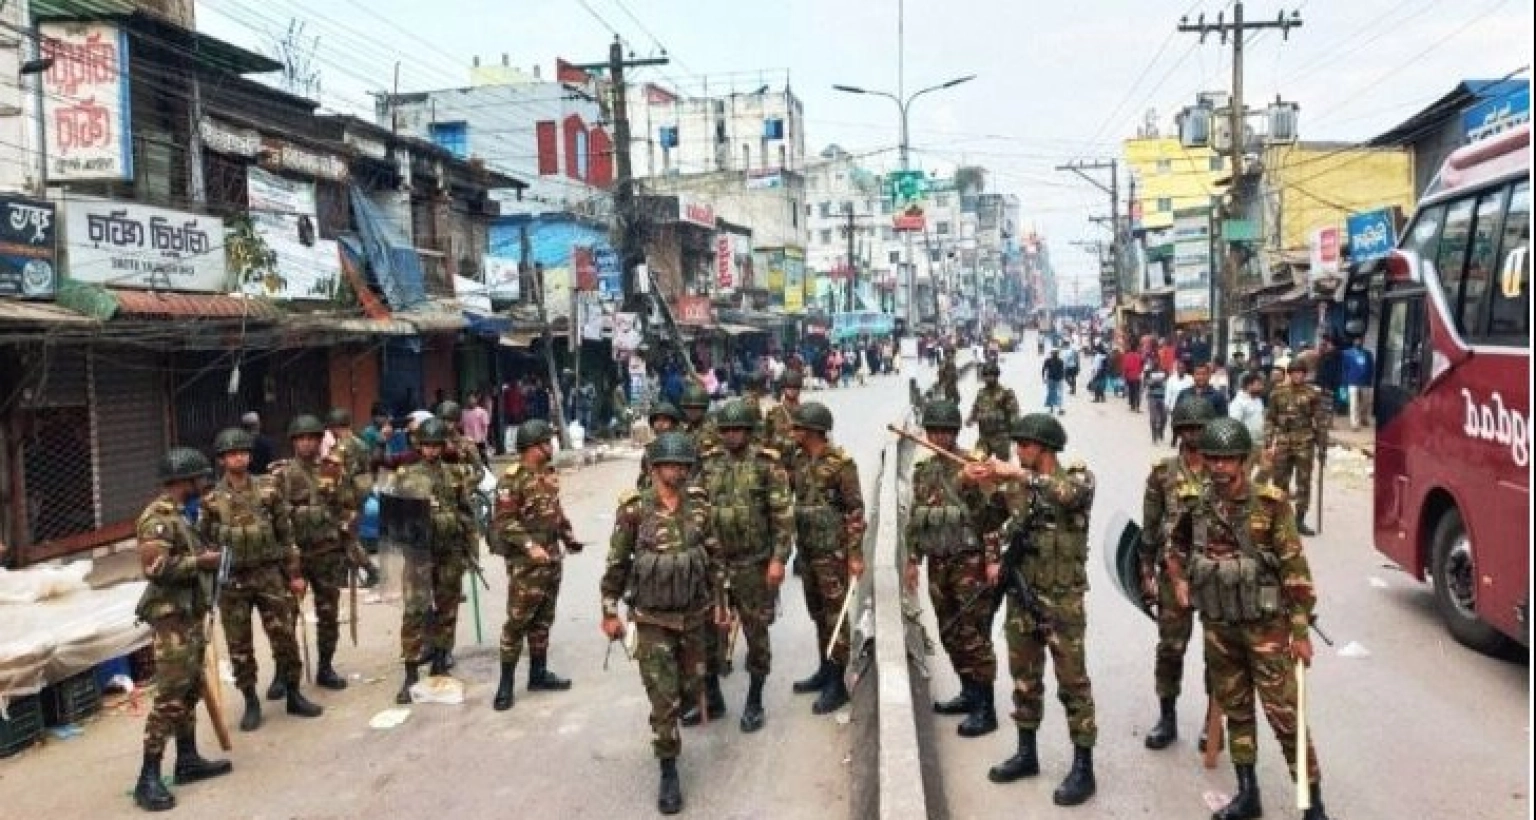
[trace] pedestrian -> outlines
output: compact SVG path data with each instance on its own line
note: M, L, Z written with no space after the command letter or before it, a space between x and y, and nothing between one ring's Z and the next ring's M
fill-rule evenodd
M264 435L261 430L261 420L259 414L255 411L248 411L241 416L241 425L252 437L252 443L249 472L253 475L266 475L276 455L275 447L271 439Z
M1288 495L1270 483L1256 485L1248 478L1246 465L1253 443L1245 426L1233 419L1215 419L1208 424L1200 439L1211 491L1193 485L1180 492L1187 501L1172 531L1167 567L1181 603L1197 608L1202 622L1208 679L1228 726L1228 748L1237 776L1237 794L1212 816L1220 820L1242 820L1263 815L1256 773L1257 745L1255 694L1279 742L1293 782L1304 776L1309 786L1310 807L1303 812L1303 820L1328 820L1321 793L1319 762L1308 730L1305 773L1295 770L1299 726L1296 662L1309 667L1314 653L1308 636L1317 597Z
M1173 373L1168 380L1165 395L1165 404L1170 410L1177 405L1181 393L1194 385L1194 379L1191 373L1192 367L1191 362L1186 359L1180 359L1177 364Z
M258 675L251 610L258 612L274 659L273 680L266 693L268 700L286 700L286 713L301 717L318 717L324 710L304 697L299 686L302 670L296 627L299 600L308 588L295 538L293 517L270 476L253 476L249 471L253 442L249 431L233 427L217 434L213 446L223 474L202 504L197 527L204 542L232 550L231 573L218 605L236 686L244 698L244 711L239 724L241 731L255 731L263 722L256 688Z
M1177 519L1183 497L1180 487L1201 485L1206 478L1198 447L1200 435L1208 421L1215 416L1213 405L1201 398L1189 398L1173 410L1172 427L1178 450L1177 454L1157 462L1147 476L1144 492L1140 553L1143 602L1156 613L1159 637L1154 657L1154 684L1160 707L1158 720L1145 739L1146 748L1156 750L1165 748L1178 738L1176 704L1181 691L1186 652L1193 628L1193 610L1178 601L1168 574L1161 569L1167 544L1168 526Z
M425 527L425 537L407 549L403 588L404 602L400 639L405 676L395 701L405 706L412 702L411 687L418 681L418 665L430 662L429 675L446 675L454 638L464 575L473 560L470 539L477 533L470 506L472 486L465 481L466 474L444 460L451 433L446 422L432 416L420 422L415 434L419 460L397 470L394 484L410 497L430 499L430 515Z
M1256 442L1262 442L1264 438L1264 403L1262 398L1264 383L1263 377L1254 371L1242 374L1240 390L1229 405L1228 416L1241 422L1248 428L1251 438Z
M961 683L961 693L948 701L934 701L932 710L941 715L967 715L956 731L963 737L978 737L997 730L994 694L997 660L992 641L992 609L981 597L996 584L1000 574L1000 543L992 531L1007 515L1006 509L973 486L960 483L960 466L954 459L930 458L914 466L911 479L913 505L905 533L908 552L903 583L915 595L920 568L926 559L928 567L928 593L940 631L939 638ZM959 457L960 409L948 401L932 400L924 407L921 419L929 443Z
M797 694L820 692L812 710L817 715L832 713L850 700L843 678L849 658L849 623L844 618L840 629L833 633L850 586L864 571L862 536L865 528L864 507L857 467L850 454L828 440L833 426L833 414L821 403L802 404L794 418L796 448L790 469L795 505L797 542L807 609L816 628L818 654L823 658L816 672L807 678L794 683L793 689Z
M1042 366L1042 377L1046 387L1045 408L1047 412L1055 412L1059 415L1064 415L1064 399L1062 391L1065 378L1065 367L1058 350L1053 349Z
M1092 401L1096 403L1102 403L1106 401L1106 389L1109 378L1108 365L1108 357L1100 350L1096 350L1091 353L1090 362L1091 373L1089 385L1093 397Z
M1147 370L1144 377L1149 424L1153 444L1161 443L1167 423L1167 411L1166 396L1168 375L1162 368L1160 361L1156 356L1147 361Z
M1086 662L1086 560L1088 552L1088 525L1095 492L1095 476L1080 461L1065 466L1058 458L1068 439L1060 422L1046 413L1023 416L1013 430L1018 465L995 460L966 467L962 474L967 481L982 484L983 491L1004 481L999 491L1011 516L996 537L1002 542L1012 537L1014 527L1025 527L1035 549L1007 570L1018 573L1035 596L1034 606L1026 605L1018 589L1006 592L1007 609L1005 625L1017 736L1016 754L988 770L989 780L1000 784L1039 774L1036 733L1043 718L1045 657L1050 655L1074 753L1071 769L1053 795L1053 803L1064 806L1080 805L1096 793L1092 753L1097 734L1094 700Z
M1080 371L1080 352L1074 343L1068 343L1063 358L1065 380L1069 389L1069 394L1075 396L1077 385L1077 381Z
M1320 342L1313 361L1314 371L1314 383L1324 395L1331 418L1336 412L1338 407L1348 399L1344 388L1344 361L1340 351L1331 339L1324 338Z
M959 376L953 352L946 350L942 363L939 367L937 377L937 387L938 395L956 404L960 403L960 395L958 385Z
M482 404L478 393L470 393L467 405L462 411L459 426L464 435L476 450L482 463L490 463L491 454L488 440L491 426L491 416Z
M753 443L752 435L759 422L751 407L741 401L732 401L718 415L723 446L705 456L701 484L706 489L720 548L717 560L726 578L728 602L747 644L746 668L751 680L738 728L745 733L757 732L766 722L761 695L773 661L768 631L776 616L776 604L795 534L795 513L789 476L778 451ZM727 672L731 662L729 637L714 630L705 630L708 659L704 710L696 700L682 718L683 726L698 725L706 713L712 721L726 712L719 677Z
M558 475L552 465L554 432L547 423L535 420L520 425L515 436L518 462L508 467L497 483L489 542L492 552L505 558L507 573L507 614L499 645L499 679L492 709L502 712L513 707L515 669L526 639L530 660L528 691L566 691L573 683L549 670L547 661L550 639L563 572L565 554L580 554L584 545L576 539L560 502Z
M1372 423L1373 410L1375 367L1373 354L1364 347L1363 337L1355 336L1349 348L1343 355L1343 370L1344 384L1347 389L1350 424L1352 429L1358 429L1362 424L1368 426Z
M1320 468L1325 468L1329 441L1331 413L1325 398L1315 386L1306 382L1307 370L1305 359L1290 361L1287 371L1288 381L1273 389L1265 410L1264 438L1266 454L1273 464L1273 482L1294 500L1297 531L1302 535L1316 535L1304 522L1311 497L1314 459Z
M662 434L648 448L652 473L651 489L624 496L619 503L605 569L600 584L603 617L601 630L611 641L624 639L627 624L620 620L619 602L629 600L629 619L637 632L634 654L650 704L651 745L660 767L657 808L669 816L682 810L683 802L676 764L681 748L679 721L684 703L694 702L700 694L706 661L703 633L707 629L726 625L724 576L713 568L719 548L704 490L687 485L697 457L689 437L674 431Z
M389 410L382 402L375 402L370 409L370 423L364 430L361 437L365 446L369 464L371 469L376 469L386 456L388 444L394 433Z
M175 783L186 784L226 774L233 769L229 760L204 760L196 748L196 706L201 697L207 637L204 622L211 604L206 590L221 562L221 553L200 537L182 513L186 505L197 498L205 482L211 477L211 467L205 456L193 448L174 447L163 456L157 469L162 491L138 517L136 527L137 548L146 585L136 609L137 620L150 625L154 659L153 678L154 702L144 725L141 771L132 794L136 805L151 812L172 809L177 802L162 781L161 762L168 739L176 738Z
M1177 398L1172 401L1170 406L1176 408L1179 403L1198 397L1206 400L1211 404L1217 416L1226 416L1228 409L1228 398L1225 390L1212 384L1212 365L1209 361L1195 364L1188 385L1177 391Z
M983 386L979 389L966 422L966 426L978 426L978 447L991 457L1006 460L1011 457L1011 444L1009 436L1013 423L1021 414L1019 403L1013 390L999 385L1000 369L997 364L988 362L981 367Z
M1141 402L1142 375L1146 361L1139 350L1134 349L1124 353L1121 359L1121 371L1125 384L1125 390L1131 412L1140 412Z

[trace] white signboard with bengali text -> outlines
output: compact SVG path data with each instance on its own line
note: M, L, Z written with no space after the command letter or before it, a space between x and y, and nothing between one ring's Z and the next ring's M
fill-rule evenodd
M240 284L241 290L247 294L286 300L311 299L328 300L334 297L341 272L339 251L336 241L319 238L315 187L313 183L292 180L252 167L247 169L249 214L256 232L277 256L276 274Z
M518 259L485 255L483 259L482 269L484 273L485 288L493 299L506 301L516 301L520 299L520 280Z
M116 287L219 293L227 292L228 282L223 225L220 218L117 201L103 200L69 200L63 203L68 279Z
M129 81L128 39L125 31L114 24L101 22L79 23L43 23L40 28L41 55L54 63L42 76L42 103L47 161L46 175L50 181L127 180L133 179L133 162Z

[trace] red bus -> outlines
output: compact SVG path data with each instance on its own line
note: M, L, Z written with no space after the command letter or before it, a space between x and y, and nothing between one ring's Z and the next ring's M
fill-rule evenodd
M1433 588L1437 608L1455 639L1482 652L1499 652L1514 642L1529 647L1530 496L1530 418L1531 316L1528 248L1531 222L1529 124L1460 149L1451 155L1419 205L1397 248L1385 258L1352 271L1345 300L1352 333L1367 332L1366 312L1374 325L1376 437L1373 528L1375 548Z

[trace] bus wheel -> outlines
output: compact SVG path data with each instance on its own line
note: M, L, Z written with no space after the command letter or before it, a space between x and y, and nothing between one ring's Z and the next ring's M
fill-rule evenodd
M1479 652L1496 655L1506 648L1508 639L1481 619L1476 612L1478 579L1473 546L1459 511L1453 507L1442 516L1435 529L1432 545L1432 580L1437 607L1451 634L1461 643Z

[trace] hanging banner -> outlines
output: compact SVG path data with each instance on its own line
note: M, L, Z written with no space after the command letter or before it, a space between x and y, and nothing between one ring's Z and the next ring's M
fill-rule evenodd
M55 216L55 206L53 202L0 194L0 296L30 298L52 298L56 293L57 282L56 263L57 250Z
M1206 209L1176 210L1174 217L1174 319L1176 323L1203 322L1210 318L1210 291L1212 271L1211 250L1211 213Z
M228 276L224 247L224 226L219 218L123 202L102 200L68 200L64 206L64 232L68 250L67 273L72 280L119 287L218 293L226 292Z
M633 351L639 348L643 340L639 314L635 313L621 312L614 314L613 323L613 345L617 356L619 352Z
M572 263L575 270L576 290L586 292L598 290L598 271L593 250L590 246L577 245L572 248Z
M333 299L340 276L340 257L336 241L319 238L315 184L282 177L251 166L247 170L249 215L256 233L276 255L277 263L272 274L240 282L241 290L247 294L283 300Z
M732 290L735 286L736 277L733 244L733 237L729 234L722 233L717 236L716 241L715 267L716 271L716 286L719 290L726 291Z
M516 301L520 299L521 283L518 260L510 258L485 255L482 260L486 288L492 298L505 301Z
M132 180L133 170L128 44L127 32L113 24L101 22L79 23L47 23L40 25L41 58L53 60L52 66L42 75L42 110L44 123L47 176L50 181Z
M787 313L799 313L805 310L805 265L803 251L797 248L786 248L784 252L784 308Z

